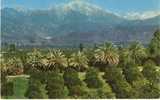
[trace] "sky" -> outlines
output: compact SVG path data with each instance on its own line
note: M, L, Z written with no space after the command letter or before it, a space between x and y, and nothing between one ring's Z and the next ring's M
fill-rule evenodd
M160 0L78 0L80 1L89 2L99 6L102 8L115 12L124 13L133 12L137 12L154 11L160 11ZM34 9L47 9L55 5L56 5L69 2L75 0L1 0L1 8L8 7L17 8Z

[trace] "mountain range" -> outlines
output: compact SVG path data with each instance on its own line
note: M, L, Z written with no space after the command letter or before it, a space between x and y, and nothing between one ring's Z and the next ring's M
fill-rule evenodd
M154 31L158 29L160 24L160 15L155 16L151 18L143 19L130 20L109 11L107 11L95 5L89 3L83 2L74 1L67 4L63 4L44 10L23 10L11 8L5 8L1 9L1 37L2 43L17 43L25 45L76 45L80 43L84 43L88 44L99 43L107 41L118 42L122 42L139 41L145 44L149 42L153 35Z

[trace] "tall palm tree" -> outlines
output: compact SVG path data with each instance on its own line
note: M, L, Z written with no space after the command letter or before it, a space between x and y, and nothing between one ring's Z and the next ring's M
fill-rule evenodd
M107 64L108 65L117 65L119 62L119 56L117 52L117 48L115 48L113 44L109 43L105 43L104 45L99 47L99 48L95 50L94 59L95 57L95 62L101 63L105 65Z
M0 57L1 65L0 63L0 68L1 72L6 72L8 68L7 65L7 63L4 58Z
M50 50L48 54L47 55L47 59L43 59L42 63L43 61L43 64L48 65L46 66L50 69L56 69L54 68L58 69L56 68L61 69L67 67L68 65L67 59L63 53L64 52L62 52L59 50L55 50L57 49L53 50Z
M41 59L42 61L43 56L40 51L39 51L36 49L34 49L33 52L28 53L27 56L27 63L30 67L34 68L41 69L42 66L43 68L42 64Z
M23 70L23 64L21 60L21 59L14 57L9 59L8 59L6 63L5 61L3 65L6 71L9 71L10 74L22 74Z
M69 59L69 66L79 69L79 70L88 68L88 61L89 61L85 54L82 52L78 51L77 53L73 53Z
M19 67L23 67L23 66L22 62L20 58L18 58L14 57L10 59L7 64L8 65L12 67L14 67L18 68Z

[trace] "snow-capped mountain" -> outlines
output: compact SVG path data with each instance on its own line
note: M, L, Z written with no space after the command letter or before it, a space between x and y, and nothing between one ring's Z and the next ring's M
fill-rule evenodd
M95 5L81 1L73 1L68 3L55 6L50 9L46 10L33 10L35 11L29 10L28 11L22 10L18 10L11 8L5 8L1 10L2 26L2 42L19 42L25 44L39 43L41 44L54 45L61 44L59 45L67 44L65 45L72 44L87 43L100 42L109 41L124 42L128 41L137 40L141 41L145 43L151 38L152 34L155 29L159 28L159 24L157 20L160 18L160 16L155 16L147 18L149 19L144 19L128 20L128 17L121 16L111 12L103 9Z
M62 4L54 7L53 9L56 9L57 11L63 13L61 14L66 14L72 11L77 11L81 13L86 15L91 16L99 14L102 16L106 15L108 13L112 13L108 11L106 11L103 9L97 6L96 5L81 1L72 1L66 4Z

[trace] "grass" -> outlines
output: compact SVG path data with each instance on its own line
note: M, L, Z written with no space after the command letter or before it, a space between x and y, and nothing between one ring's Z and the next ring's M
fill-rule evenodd
M11 99L18 99L16 98L21 99L25 99L25 96L24 95L27 89L28 85L28 77L24 76L25 75L21 76L22 75L18 76L15 76L11 77L13 76L8 77L8 81L9 81L13 82L14 86L13 87L14 94L11 96L4 97L4 98Z

